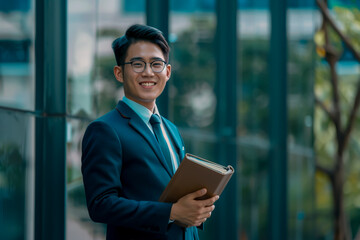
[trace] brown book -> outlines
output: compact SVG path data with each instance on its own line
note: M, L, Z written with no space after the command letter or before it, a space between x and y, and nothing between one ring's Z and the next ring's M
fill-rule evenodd
M160 197L158 201L165 202L169 202L173 203L182 197L190 193L194 192L203 188L207 189L207 194L199 199L206 199L216 195L220 196L231 177L234 172L234 168L230 165L226 167L191 154L187 153L170 181Z

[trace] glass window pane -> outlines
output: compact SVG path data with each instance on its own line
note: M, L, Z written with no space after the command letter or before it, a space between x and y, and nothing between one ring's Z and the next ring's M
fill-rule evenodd
M105 239L106 225L92 222L88 214L82 177L81 168L81 140L89 122L73 119L68 119L67 124L67 164L67 191L66 214L66 226L67 234L66 232L67 239Z
M217 96L215 91L216 75L215 37L217 20L215 10L215 1L186 1L170 1L170 15L169 40L171 48L171 55L170 62L172 66L172 76L168 83L169 89L169 118L179 127L185 142L186 151L200 156L215 162L220 160L216 158L217 154L218 139L215 132L215 124L217 100ZM216 225L219 220L219 216L214 212L214 216L207 221L206 226L206 231L199 231L200 239L216 239L218 235L215 233Z
M113 74L113 68L116 63L111 46L113 40L123 35L129 26L136 23L145 24L145 0L128 1L120 0L73 0L68 2L68 93L67 112L69 116L68 120L67 163L67 234L67 239L105 239L106 225L92 222L88 215L81 173L81 140L84 132L89 122L83 119L93 119L104 114L114 108L118 100L122 98L123 94L122 86L116 80ZM78 117L82 117L80 121Z
M33 239L34 230L34 117L29 114L2 110L0 108L0 200L0 227L1 239Z
M258 240L263 239L268 239L268 216L269 194L269 180L268 163L269 145L265 142L261 142L257 139L250 139L242 138L238 141L239 157L240 160L237 167L238 171L238 179L237 183L239 188L240 196L240 204L238 207L239 212L238 213L240 221L240 239L254 239Z
M34 110L34 87L35 83L34 76L34 29L34 1L28 0L20 0L16 1L1 1L0 6L0 93L0 105L3 106L30 110Z
M269 171L268 155L270 146L268 133L269 115L269 81L268 56L270 49L270 25L268 5L269 1L247 1L248 7L252 9L239 10L238 15L238 80L238 118L237 136L238 150L238 164L239 174L238 187L241 196L239 206L240 238L249 239L266 239L268 234L268 219L269 189L268 185Z
M216 17L214 13L214 4L205 5L199 3L204 1L198 1L194 6L192 1L183 1L180 7L177 1L171 1L170 24L171 22L169 39L172 51L171 54L172 76L169 82L170 110L170 118L180 127L188 127L212 131L214 127L215 114L217 99L214 90L216 74L214 40L216 28Z
M68 95L67 112L71 115L93 117L99 116L114 108L117 102L123 95L121 85L116 80L113 74L113 68L116 64L114 56L112 51L111 44L114 39L123 35L129 26L136 23L144 24L145 20L145 1L135 1L140 4L138 8L129 7L129 1L117 0L73 0L68 2Z
M290 9L287 16L288 26L288 97L287 101L288 113L288 209L288 214L289 218L288 225L289 230L287 235L291 239L316 239L313 235L315 229L314 206L315 202L314 191L314 185L315 181L313 168L314 164L313 137L313 110L314 106L313 91L314 68L315 64L314 53L314 43L313 38L316 26L314 12L310 10L299 10L300 6Z

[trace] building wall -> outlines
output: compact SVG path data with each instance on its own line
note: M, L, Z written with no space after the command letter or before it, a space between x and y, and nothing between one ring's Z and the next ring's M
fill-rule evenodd
M236 9L226 9L228 1L197 1L170 1L168 29L173 73L167 88L167 104L159 102L161 111L178 126L184 138L187 151L216 162L233 165L236 169L236 174L219 202L212 218L208 220L206 230L200 234L203 239L219 239L223 236L230 236L226 239L267 239L271 227L270 195L273 188L269 182L270 175L276 173L270 168L272 139L270 133L272 114L270 94L274 80L270 73L271 62L275 60L271 50L271 14L269 1L232 1L238 4ZM66 7L66 19L63 23L67 31L66 56L66 94L61 99L66 99L66 113L55 116L64 127L65 135L64 149L66 172L59 175L66 183L66 189L57 189L66 193L62 211L66 222L64 226L66 239L105 239L105 225L91 222L87 213L80 169L81 138L89 122L112 109L123 94L122 86L116 82L111 71L115 63L111 48L111 41L122 34L133 23L147 23L147 17L152 14L147 12L145 0L128 1L116 0L68 0ZM36 106L40 82L50 83L52 79L39 79L39 63L35 61L35 27L38 23L35 16L35 7L44 1L26 0L13 7L0 5L0 146L0 227L1 239L33 239L47 234L36 233L43 222L51 219L32 220L39 218L40 213L33 210L40 196L34 189L43 190L39 180L44 178L47 170L56 172L55 167L38 171L40 158L35 145L55 146L55 142L49 141L44 143L37 131L37 119L47 119ZM284 239L315 239L314 196L314 161L312 128L313 116L313 34L320 19L311 1L291 1L287 19L287 89L286 93L287 105L287 149L283 149L287 154L287 193L281 196L286 198L288 213ZM232 13L236 20L231 24L226 23L227 16L222 15L220 8ZM226 38L220 39L218 34L222 30L231 32L228 46ZM46 157L40 161L50 162L56 160ZM57 93L55 86L50 92ZM45 36L48 30L44 29Z

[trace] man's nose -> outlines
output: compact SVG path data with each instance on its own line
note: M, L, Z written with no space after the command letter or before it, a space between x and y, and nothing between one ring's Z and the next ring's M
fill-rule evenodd
M143 72L143 75L154 75L154 73L151 67L151 64L150 63L146 63L145 68Z

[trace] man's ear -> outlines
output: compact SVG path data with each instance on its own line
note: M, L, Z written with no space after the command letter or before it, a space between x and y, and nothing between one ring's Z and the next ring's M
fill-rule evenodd
M113 71L114 71L114 75L117 80L118 81L122 83L123 83L123 72L122 67L115 65Z
M166 72L167 80L166 80L167 82L170 78L171 74L171 66L172 65L168 64L166 66Z

